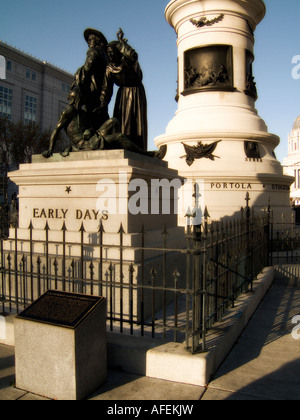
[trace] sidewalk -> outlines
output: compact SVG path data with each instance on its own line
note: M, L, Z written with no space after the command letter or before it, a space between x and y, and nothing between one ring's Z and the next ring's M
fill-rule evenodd
M201 400L300 400L300 340L293 339L292 332L297 325L292 323L293 317L300 315L300 281L299 276L289 280L277 277L273 285L235 346L219 370Z
M181 384L159 380L113 371L109 371L107 383L88 399L93 400L138 400L143 401L150 400L161 401L188 400L192 401L201 400L300 400L300 341L292 338L292 331L297 325L292 323L293 316L300 315L300 279L296 277L289 280L277 278L260 306L244 332L219 370L207 388ZM0 345L0 400L46 400L48 399L14 388L14 348Z

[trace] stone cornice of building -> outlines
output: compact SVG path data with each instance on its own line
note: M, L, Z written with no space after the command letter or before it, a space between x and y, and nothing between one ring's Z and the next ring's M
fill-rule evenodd
M296 167L300 166L300 155L298 152L298 156L290 157L292 156L287 157L283 159L283 166L286 167Z
M283 166L287 168L289 167L293 168L294 167L300 167L300 163L296 163L291 165L283 163Z
M31 68L42 73L45 73L60 79L64 79L66 83L70 83L73 78L73 75L65 70L45 61L39 59L4 42L0 40L0 55L4 55L5 58L13 60Z

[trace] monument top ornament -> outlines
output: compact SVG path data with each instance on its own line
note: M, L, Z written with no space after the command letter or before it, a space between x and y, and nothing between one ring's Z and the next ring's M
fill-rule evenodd
M165 148L161 151L147 152L147 102L145 90L142 82L143 74L138 61L138 54L128 43L121 28L117 34L117 40L109 43L104 35L96 29L88 28L84 31L84 37L88 45L85 64L76 71L68 96L69 104L63 111L56 127L51 135L49 149L41 154L46 158L51 157L61 131L65 130L70 141L69 147L60 153L65 158L72 152L86 150L100 150L123 149L162 159L165 153ZM113 118L109 118L108 107L112 98L114 85L120 86L116 98Z

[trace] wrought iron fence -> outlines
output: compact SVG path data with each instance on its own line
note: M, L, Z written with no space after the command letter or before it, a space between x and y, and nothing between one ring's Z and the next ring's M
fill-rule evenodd
M297 225L295 221L295 213L292 213L291 219L283 215L280 222L272 222L270 226L270 246L270 265L295 264L300 264L300 225Z
M281 226L281 231L272 222L272 213L270 208L263 214L257 215L250 209L248 200L247 205L238 218L215 222L210 220L208 212L205 212L203 224L198 226L189 225L183 232L181 240L174 247L171 232L166 229L155 237L142 229L139 234L129 235L125 233L122 225L117 233L106 232L102 223L96 233L85 232L83 223L79 232L69 232L64 223L60 232L52 232L47 222L44 231L34 229L32 222L26 231L14 227L10 232L10 237L0 242L0 311L18 313L45 292L50 289L75 292L106 297L108 305L107 324L110 331L133 335L146 336L181 342L193 353L207 350L206 334L214 324L221 321L228 308L234 305L237 298L242 292L251 291L254 279L263 268L275 262L275 256L285 262L287 258L298 257L300 240L294 228L286 234L285 224Z

